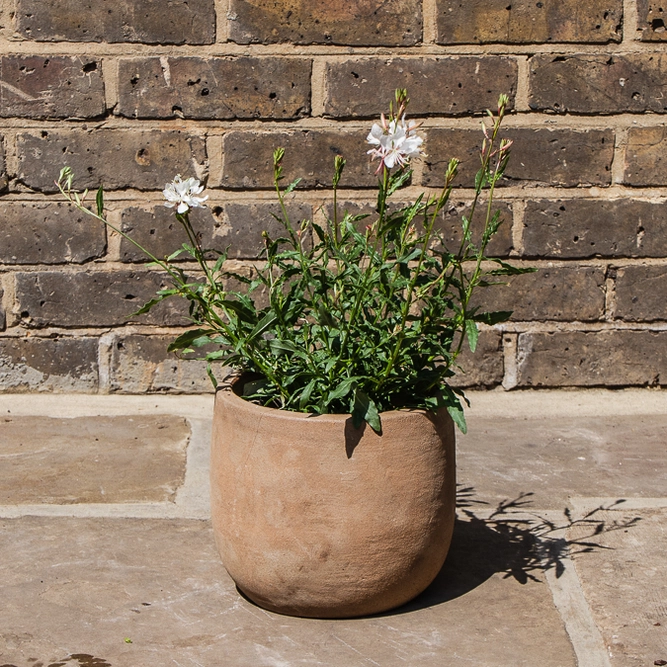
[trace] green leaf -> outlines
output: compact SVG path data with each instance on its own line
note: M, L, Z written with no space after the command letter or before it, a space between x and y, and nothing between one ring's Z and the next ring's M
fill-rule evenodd
M288 194L292 192L302 180L302 178L297 178L285 188L283 192L284 194Z
M473 354L475 352L479 335L479 331L476 322L472 320L468 319L465 324L466 332L470 349Z
M131 314L131 317L138 316L146 313L150 311L154 306L158 304L170 295L168 294L166 295L162 294L157 297L151 299L146 303L139 309ZM176 293L175 289L172 293Z
M500 266L501 268L487 272L487 275L516 275L535 272L539 269L532 267L517 267L502 261L502 260L494 258L492 261Z
M377 434L382 435L382 430L380 416L376 405L372 399L363 391L357 390L354 397L354 405L352 413L353 424L356 428L360 427L363 421L366 421Z
M259 336L260 336L268 329L277 321L277 316L270 310L257 324L251 332L247 338L247 342L250 342Z
M170 352L188 347L196 340L205 337L207 342L209 342L208 336L206 336L206 330L202 329L195 329L186 332L177 337L168 347L166 351Z
M100 217L104 217L104 201L103 186L100 186L97 192L96 198L97 214Z
M458 427L463 434L467 434L467 425L464 412L460 404L456 405L448 405L447 410L449 414L454 422Z
M355 376L356 377L347 378L340 383L336 388L328 393L327 400L327 404L329 404L335 400L344 398L351 390L354 386L359 378Z
M477 173L475 179L475 191L479 192L487 183L488 179L488 174L486 170L480 169Z
M303 359L307 359L307 356L303 349L300 348L290 341L275 339L269 340L269 345L273 353L278 356L285 353L291 353Z
M299 408L302 412L306 408L317 381L316 377L308 383L301 393L299 400Z
M477 322L481 322L490 325L494 325L498 323L507 321L512 316L512 311L497 311L493 312L489 312L474 314L471 318Z
M210 379L213 385L214 389L216 389L218 385L218 383L217 379L214 374L210 363L207 363L206 370L206 372Z

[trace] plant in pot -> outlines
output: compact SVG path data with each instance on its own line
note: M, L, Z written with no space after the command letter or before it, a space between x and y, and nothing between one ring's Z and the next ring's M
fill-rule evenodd
M165 272L172 283L138 312L145 312L164 299L176 296L187 299L192 328L178 337L168 349L184 354L202 350L214 386L216 365L228 366L236 372L216 393L211 465L213 527L223 563L240 590L261 606L281 613L317 617L350 617L380 612L403 604L427 588L444 563L455 519L455 473L454 422L464 433L463 392L449 385L464 343L475 351L479 323L492 324L505 320L510 314L481 312L471 301L475 288L496 282L498 276L524 272L484 253L502 221L493 204L494 191L509 159L510 142L498 138L508 99L501 95L496 113L489 112L472 203L461 222L460 240L449 249L437 224L450 198L459 162L450 160L442 191L436 196L421 195L409 205L389 205L390 197L411 180L410 161L423 153L417 123L406 120L407 92L398 90L388 116L373 125L367 139L371 159L378 161L378 201L372 216L340 212L336 195L346 161L338 155L334 162L332 213L325 226L309 220L292 223L285 202L299 181L281 188L283 149L274 151L273 172L284 235L277 239L264 234L264 264L246 273L229 268L226 251L204 248L189 216L190 209L206 205L198 180L177 178L163 191L188 241L166 259L156 257L140 246L157 269ZM73 173L65 167L57 184L66 199L138 245L105 218L102 187L98 190L95 211L86 207L85 196L72 189ZM196 260L197 271L178 261L185 258Z

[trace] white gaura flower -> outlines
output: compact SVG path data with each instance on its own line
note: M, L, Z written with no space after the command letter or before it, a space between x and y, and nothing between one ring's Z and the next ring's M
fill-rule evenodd
M378 173L384 164L389 170L397 165L401 167L405 166L410 158L419 157L422 153L421 146L423 139L416 134L418 123L408 122L403 118L387 121L382 115L382 124L374 123L366 141L373 146L368 152L372 157L380 160Z
M209 197L198 197L204 188L199 181L193 178L189 178L183 181L179 173L170 184L166 184L163 194L166 200L165 206L172 208L177 205L177 213L180 214L186 213L190 208L204 208L204 203Z

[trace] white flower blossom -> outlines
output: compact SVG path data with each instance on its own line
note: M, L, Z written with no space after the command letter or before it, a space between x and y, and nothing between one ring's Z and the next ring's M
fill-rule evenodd
M404 167L412 157L418 157L423 153L420 147L424 140L415 133L419 124L412 122L406 122L404 118L397 119L387 122L383 115L382 124L374 123L366 141L373 146L368 152L372 157L380 160L379 172L383 165L390 169L397 165Z
M193 178L189 178L183 181L179 173L171 183L166 184L163 194L166 200L165 206L172 208L177 205L177 213L180 214L186 213L190 208L204 208L204 203L209 197L198 197L204 188L199 181Z

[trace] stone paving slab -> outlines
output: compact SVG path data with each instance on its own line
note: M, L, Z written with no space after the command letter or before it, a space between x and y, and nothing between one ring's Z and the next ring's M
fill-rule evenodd
M172 501L185 476L186 451L191 429L184 418L170 415L148 416L135 415L78 417L62 419L40 416L17 416L6 414L0 417L0 505L45 503L52 504L148 502Z
M667 509L658 510L626 511L620 503L617 509L597 513L595 518L605 523L606 529L596 537L600 547L587 552L575 548L573 557L583 590L590 607L592 615L602 634L612 667L638 667L667 664ZM570 540L583 540L590 532L590 528L579 524L569 531Z
M46 665L95 665L99 667L232 666L237 667L338 666L353 667L413 665L417 666L568 667L577 665L573 650L544 578L523 559L524 573L515 562L516 544L479 520L459 521L448 561L434 584L421 597L395 612L363 619L332 621L293 618L265 612L240 596L221 565L207 521L25 517L0 521L0 662L17 667L35 667L36 661Z
M463 488L470 487L478 501L494 505L505 499L518 499L525 493L524 501L538 509L564 509L570 496L625 497L657 497L667 495L667 414L602 416L486 417L478 413L469 419L468 435L457 434L457 477Z

